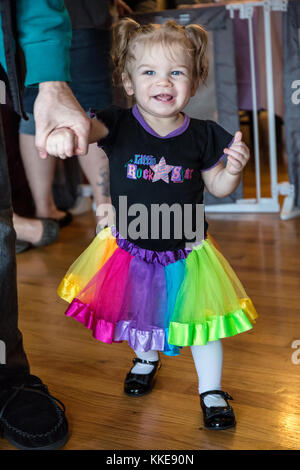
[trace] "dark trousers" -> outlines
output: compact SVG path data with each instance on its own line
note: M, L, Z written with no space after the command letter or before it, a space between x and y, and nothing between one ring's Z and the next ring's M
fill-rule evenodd
M12 216L11 195L4 136L0 106L0 384L8 378L29 373L29 365L23 347L22 336L18 328L18 307L16 273L15 236L12 220Z

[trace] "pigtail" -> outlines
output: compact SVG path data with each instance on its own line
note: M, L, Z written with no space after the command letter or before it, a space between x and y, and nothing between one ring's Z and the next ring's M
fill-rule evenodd
M121 79L121 75L125 68L125 64L127 57L129 46L130 41L136 34L140 28L140 26L137 22L130 18L124 18L119 21L113 25L112 30L112 45L111 54L113 65L113 82L116 86L120 83Z
M207 51L208 37L206 32L204 28L199 25L195 24L191 24L184 27L189 38L195 49L194 57L195 63L195 75L200 82L205 83L208 75L208 64Z
M207 46L208 41L207 34L204 28L199 25L193 24L185 26L180 25L173 20L167 20L163 25L155 24L151 24L141 25L131 18L124 18L113 25L112 32L112 47L111 54L113 65L113 82L116 86L120 84L123 71L129 74L128 67L128 63L134 59L134 46L137 41L147 41L151 44L153 41L160 42L168 47L172 47L172 44L176 43L183 47L190 56L193 62L193 76L196 86L201 82L205 83L208 73Z

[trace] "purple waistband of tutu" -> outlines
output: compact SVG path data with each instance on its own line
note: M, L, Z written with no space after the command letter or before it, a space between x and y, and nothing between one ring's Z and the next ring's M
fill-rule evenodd
M122 237L117 230L115 226L111 227L112 234L116 239L117 245L124 250L128 252L133 256L140 258L148 263L158 263L164 266L186 258L192 250L191 248L187 248L167 251L155 251L142 248L136 245L130 241Z

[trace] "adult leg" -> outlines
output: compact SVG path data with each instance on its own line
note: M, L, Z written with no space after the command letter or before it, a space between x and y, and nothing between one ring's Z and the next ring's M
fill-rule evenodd
M65 216L65 212L58 210L55 204L53 196L52 187L54 178L56 159L50 156L43 160L39 157L38 151L35 146L35 136L30 134L19 133L20 150L26 175L34 201L35 207L35 217L59 219ZM33 120L33 115L28 116Z
M45 246L55 242L57 239L59 232L59 226L57 222L53 220L47 219L37 219L22 217L14 213L13 216L13 223L17 238L16 249L16 253L24 251L32 246L37 247Z
M63 404L62 408L56 404L56 399L51 396L47 388L38 377L29 374L29 365L23 347L21 333L18 329L18 314L15 245L15 232L13 227L10 188L1 113L0 108L0 420L1 436L17 447L24 449L57 449L63 446L68 438L68 425L65 417Z
M0 364L0 383L3 383L8 377L12 377L29 374L29 365L23 347L22 336L18 328L18 307L16 277L15 234L12 221L11 197L4 138L1 113L0 108L0 345L1 349Z

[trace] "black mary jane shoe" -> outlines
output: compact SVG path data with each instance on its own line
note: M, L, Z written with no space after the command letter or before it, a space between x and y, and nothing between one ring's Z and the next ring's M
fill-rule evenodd
M148 393L153 389L154 383L157 373L161 366L160 360L154 361L143 360L139 358L134 358L133 360L134 366L137 362L139 363L153 365L153 369L150 373L146 374L137 374L130 371L127 375L124 384L124 391L126 395L133 396L142 396Z
M235 416L232 407L228 404L228 400L234 400L228 393L221 390L211 390L200 394L200 404L203 412L203 416L204 424L205 428L211 430L224 430L236 426ZM205 397L211 394L216 394L220 395L226 402L228 406L209 407L205 405L204 400Z

